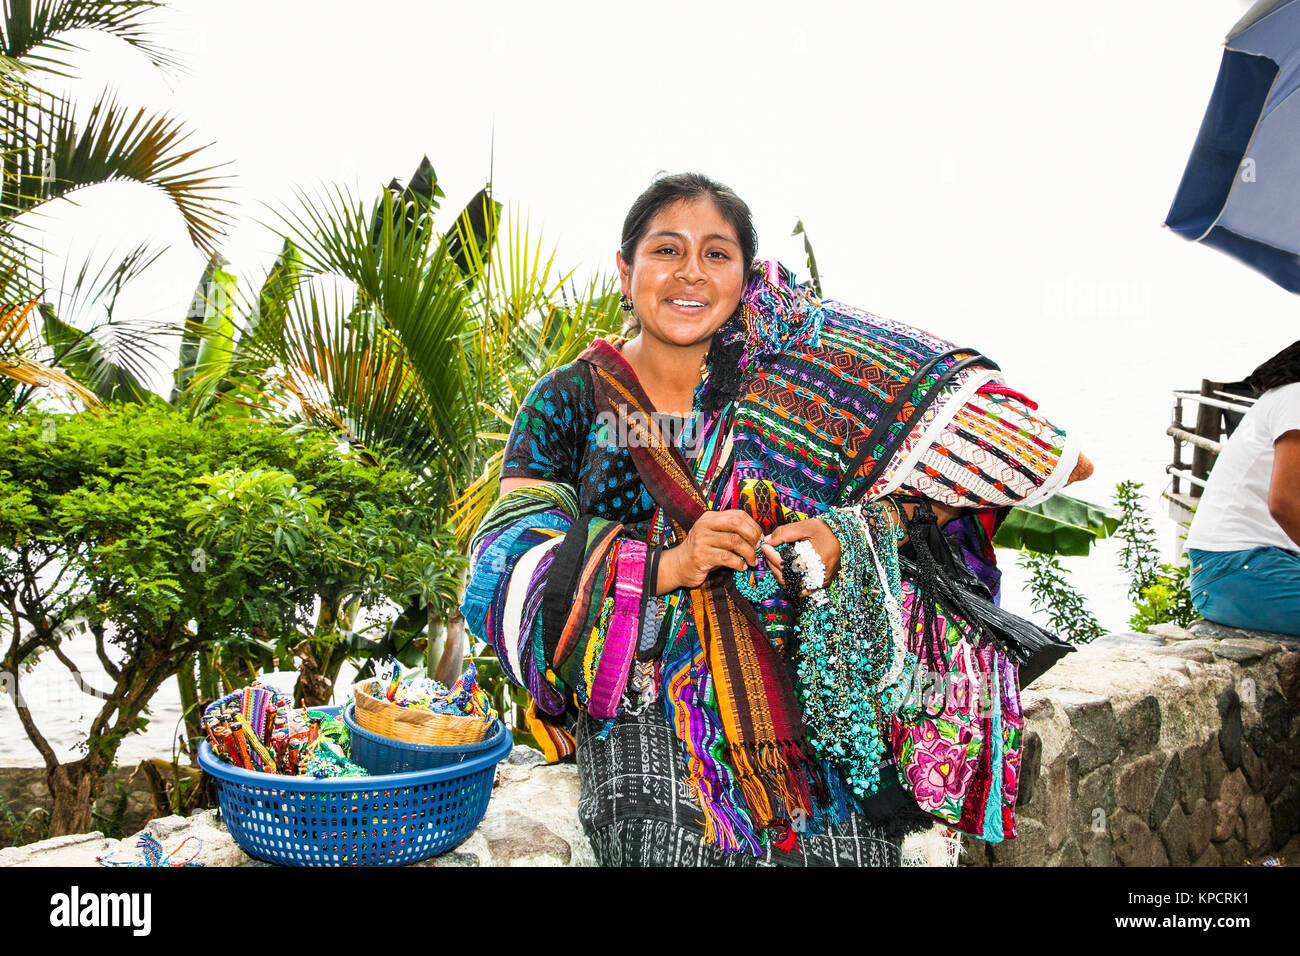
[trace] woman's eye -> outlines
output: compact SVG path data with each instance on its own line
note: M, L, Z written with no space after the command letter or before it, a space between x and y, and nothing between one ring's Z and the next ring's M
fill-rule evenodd
M657 254L670 254L675 253L676 250L672 247L660 247L657 251L656 249Z
M714 250L709 253L709 255L724 260L729 258L728 254L724 251L720 250Z

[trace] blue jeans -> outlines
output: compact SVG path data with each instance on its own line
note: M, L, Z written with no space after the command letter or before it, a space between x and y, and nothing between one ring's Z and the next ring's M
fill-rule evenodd
M1249 550L1218 552L1190 549L1188 553L1190 565L1189 587L1194 608L1207 620L1233 627L1261 630L1300 636L1300 553L1270 546L1261 546Z

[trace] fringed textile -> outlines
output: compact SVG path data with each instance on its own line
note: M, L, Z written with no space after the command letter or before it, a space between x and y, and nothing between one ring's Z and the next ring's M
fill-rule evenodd
M521 487L501 497L485 517L471 541L473 572L461 607L469 632L489 642L510 681L529 690L533 700L530 724L563 714L569 707L588 708L597 719L613 719L619 713L638 639L646 544L624 537L619 523L601 519L578 521L575 491L562 483ZM557 759L572 751L571 739L544 730L534 733L550 758Z

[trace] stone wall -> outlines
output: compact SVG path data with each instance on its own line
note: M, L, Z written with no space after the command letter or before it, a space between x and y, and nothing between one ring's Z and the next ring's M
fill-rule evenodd
M519 746L497 768L492 798L483 821L470 837L453 851L415 865L420 866L593 866L596 860L577 820L578 778L574 764L546 766L539 751ZM116 861L139 860L141 855L135 835L117 842L98 832L54 838L25 846L0 848L0 868L30 866L96 866L96 857L113 854ZM215 810L202 810L187 818L173 816L152 820L144 828L158 838L166 853L176 849L188 836L202 842L190 844L184 855L201 845L198 861L207 866L266 866L237 847Z
M1278 856L1293 866L1300 862L1300 640L1230 630L1199 622L1189 631L1165 626L1159 635L1120 634L1104 637L1070 655L1021 695L1026 719L1017 838L995 846L964 837L965 865L1236 865ZM519 746L498 769L493 797L484 821L464 845L425 865L591 865L595 860L577 819L578 780L574 765L545 766L536 752ZM132 856L132 840L116 843L93 833L0 852L0 865L93 865L95 855L114 850ZM169 850L191 832L203 837L205 863L242 866L254 862L235 846L211 810L187 820L171 817L148 824ZM0 780L14 772L0 769Z
M116 768L110 772L107 784L92 808L99 819L108 820L113 818L122 797L126 797L122 826L125 833L136 832L154 812L152 793L144 774L136 774L134 767ZM42 767L0 767L0 799L21 825L30 811L36 808L48 808L51 803L46 770ZM6 818L0 816L0 847L13 841L13 834Z
M996 846L965 839L967 865L1209 866L1259 863L1271 855L1297 862L1300 844L1300 640L1269 634L1237 631L1198 621L1190 630L1164 625L1158 634L1109 634L1069 656L1022 694L1026 728L1017 812L1018 838Z

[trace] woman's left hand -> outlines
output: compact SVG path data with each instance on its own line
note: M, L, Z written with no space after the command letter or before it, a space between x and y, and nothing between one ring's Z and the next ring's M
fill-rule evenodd
M789 542L805 539L809 540L826 567L826 585L835 579L840 567L841 551L839 541L826 523L817 517L780 525L762 539L762 553L777 581L784 587L784 579L781 559L775 550L775 546ZM800 596L806 596L812 592L803 589Z

